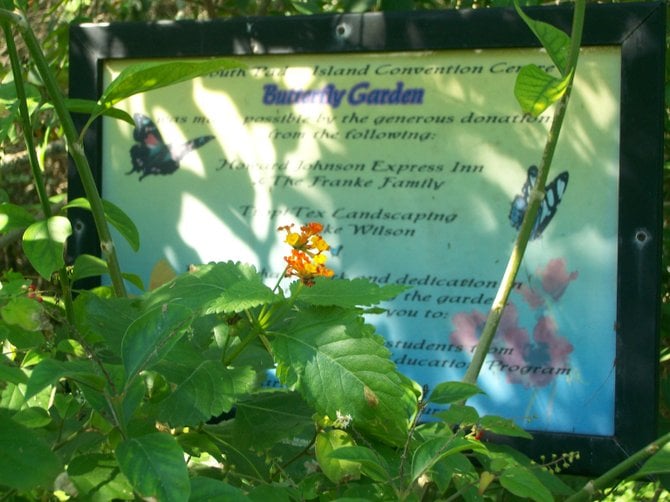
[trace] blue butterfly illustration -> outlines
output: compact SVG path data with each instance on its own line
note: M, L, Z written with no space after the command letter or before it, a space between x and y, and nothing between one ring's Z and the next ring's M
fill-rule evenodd
M539 212L531 233L531 239L539 238L556 213L558 205L561 201L567 187L570 174L566 171L561 173L551 182L545 188L545 196L541 203ZM527 174L527 178L523 186L521 195L517 195L512 202L509 215L509 219L512 226L518 230L528 207L530 194L532 189L537 182L538 174L538 169L534 164L528 168Z
M133 138L137 143L131 147L130 154L133 168L125 174L129 175L136 172L140 173L139 181L150 175L166 175L174 173L179 167L180 160L188 153L212 140L215 136L202 136L182 144L165 144L157 127L149 118L138 113L133 116L135 124Z

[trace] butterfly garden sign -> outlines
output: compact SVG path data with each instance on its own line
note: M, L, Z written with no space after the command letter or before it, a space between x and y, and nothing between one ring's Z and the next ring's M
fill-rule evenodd
M318 220L331 247L329 263L339 277L366 277L379 284L402 284L410 288L368 319L383 337L399 369L428 389L443 381L463 378L537 180L539 160L553 111L534 117L522 113L513 95L514 81L522 66L532 63L556 76L558 72L525 25L507 8L470 12L397 13L106 26L84 25L72 29L72 97L97 99L97 91L135 60L197 60L214 56L234 57L241 66L216 71L188 82L131 97L117 105L134 118L134 125L105 118L89 131L87 151L98 171L103 196L121 206L138 225L143 244L138 252L118 246L123 269L141 276L146 284L159 263L183 272L192 264L228 260L251 262L271 284L282 274L282 242L276 228ZM660 4L590 5L573 93L557 151L522 267L478 383L487 395L470 400L481 412L507 416L535 434L534 447L551 451L551 444L577 449L585 439L596 454L641 444L640 430L653 431L660 208L662 69L661 41L664 18ZM557 6L532 13L569 31L570 11ZM90 252L86 215L76 215L74 252ZM71 179L71 192L76 195L77 179ZM426 420L440 408L426 410ZM149 36L155 44L137 43Z

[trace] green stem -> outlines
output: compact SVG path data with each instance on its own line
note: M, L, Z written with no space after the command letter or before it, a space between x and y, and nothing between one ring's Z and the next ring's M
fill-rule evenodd
M53 215L34 141L30 113L27 106L27 97L25 89L21 66L9 21L4 18L0 18L0 22L7 45L7 49L14 78L14 85L16 90L24 138L31 168L33 178L42 210L45 219L49 219ZM67 319L70 323L74 323L74 311L70 286L65 267L61 267L58 275L61 287L61 292Z
M597 478L588 482L585 486L567 499L566 502L577 502L591 500L597 492L613 484L618 479L625 475L628 471L634 468L640 463L653 455L670 442L670 433L667 433L638 451Z
M576 0L573 21L570 52L567 68L569 79L565 93L557 103L554 117L548 135L539 170L538 178L529 198L529 205L523 219L519 233L502 279L501 285L492 304L476 350L471 363L463 379L464 382L475 384L495 335L528 244L542 200L550 166L554 155L570 96L580 48L584 21L585 5L585 0Z
M101 252L106 261L115 294L120 297L127 296L126 291L111 234L106 220L102 203L97 187L82 145L78 140L76 128L62 96L56 79L48 64L41 48L40 44L25 17L15 12L0 9L0 20L6 22L10 21L14 23L21 34L28 50L51 99L57 115L60 119L69 152L73 160L89 203L100 241Z

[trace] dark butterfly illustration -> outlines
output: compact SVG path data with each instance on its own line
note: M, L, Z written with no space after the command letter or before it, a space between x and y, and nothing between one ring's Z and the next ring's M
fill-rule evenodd
M188 153L212 140L215 136L202 136L182 144L165 144L157 127L149 118L141 114L134 114L135 127L133 137L137 143L131 147L130 152L132 164L132 170L126 173L128 175L136 172L140 173L140 181L148 175L166 175L174 173L179 167L180 160Z
M566 171L561 173L551 182L545 188L545 196L541 203L539 212L531 233L531 240L540 236L546 228L556 213L559 204L567 187L570 174ZM538 173L538 169L534 164L528 168L526 181L522 188L522 194L515 197L510 207L509 219L513 227L518 230L528 207L530 194L532 189L537 181Z

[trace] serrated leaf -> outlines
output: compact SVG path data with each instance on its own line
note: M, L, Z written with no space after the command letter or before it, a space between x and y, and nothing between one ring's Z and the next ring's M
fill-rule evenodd
M26 255L35 269L43 278L50 280L52 274L64 266L64 255L65 242L72 232L70 221L66 218L61 216L54 216L49 219L33 223L26 229L23 235L23 248Z
M179 305L166 303L147 312L131 323L123 338L121 345L121 354L127 378L141 370L160 360L179 340L184 334L192 317L193 313L190 309Z
M483 391L473 384L457 381L450 382L443 382L436 385L431 392L428 400L433 403L438 404L449 404L465 400L477 394L483 394Z
M120 356L123 337L131 323L140 315L136 305L137 301L126 298L102 298L89 291L81 291L74 302L75 318L75 325L83 337L90 343L94 344L104 341L106 348L116 355Z
M22 491L27 491L40 486L48 489L53 486L53 481L63 468L57 456L52 452L48 444L41 439L33 430L22 425L0 413L0 451L2 451L2 460L0 464L0 485Z
M357 462L348 460L343 460L332 456L332 453L343 447L354 445L353 439L345 431L338 429L331 429L317 433L315 441L315 455L321 469L327 478L334 483L339 483L345 480L359 479L361 471L361 464Z
M537 117L547 109L551 105L562 98L566 91L570 80L570 75L563 78L559 79L550 75L536 65L532 64L523 67L517 76L514 89L514 93L524 113Z
M499 478L500 484L508 491L517 496L525 498L529 498L538 502L553 502L553 496L545 486L528 470L519 466L514 466L503 471Z
M99 104L94 114L99 114L116 103L133 95L138 94L190 80L194 78L220 69L245 68L245 64L229 59L211 59L204 61L180 61L135 63L125 68L107 87L103 92L98 102Z
M291 285L292 294L296 294L296 289L300 287L299 297L301 301L318 306L328 306L349 307L375 305L382 301L391 299L407 289L406 286L393 284L381 286L366 279L358 278L353 280L341 279L318 279L312 287L303 288L298 281Z
M446 423L452 425L475 425L479 420L479 415L477 411L474 407L463 405L453 404L446 410L435 413L435 415Z
M496 416L485 416L480 418L479 425L487 431L495 434L528 439L532 439L532 435L527 432L516 424L513 420Z
M25 397L26 401L50 385L52 385L62 378L69 378L81 384L96 390L103 390L105 383L104 378L92 372L91 364L87 361L61 361L54 359L44 359L33 369L29 378L26 389Z
M204 313L234 313L243 311L257 306L271 303L275 300L275 296L271 289L267 286L258 281L243 280L235 283L227 288L214 300L210 304Z
M4 202L0 204L0 233L5 233L13 230L25 228L35 222L35 217L23 207L6 202Z
M183 451L173 437L167 434L159 433L153 433L128 439L120 443L117 447L115 453L121 471L126 477L135 490L145 499L150 498L164 502L182 502L188 500L191 488L187 467L183 457Z
M177 384L170 396L161 401L158 416L160 421L168 423L173 427L196 425L231 409L241 394L245 393L251 390L255 383L256 375L250 368L226 368L219 362L208 360L202 362L187 378Z
M353 416L354 426L392 444L402 444L406 439L408 428L417 409L417 396L411 383L397 371L381 338L374 334L373 328L366 326L355 310L312 308L301 312L285 330L276 333L272 344L277 364L277 375L282 383L299 391L308 403L315 407L319 413L333 417L339 412Z
M544 47L561 74L564 78L568 73L568 63L571 41L569 36L561 30L547 23L534 20L525 14L520 7L517 0L514 0L514 7L519 15L533 32L542 45Z
M140 246L140 239L139 232L133 221L124 211L114 204L106 200L102 200L103 209L106 219L119 233L128 243L134 251L138 251ZM90 202L85 198L78 198L69 202L65 207L66 209L75 208L91 211Z
M262 279L253 266L231 262L223 262L196 267L194 271L180 276L145 295L145 309L168 302L182 305L203 313L234 312L274 302L280 299L269 288L262 284Z

